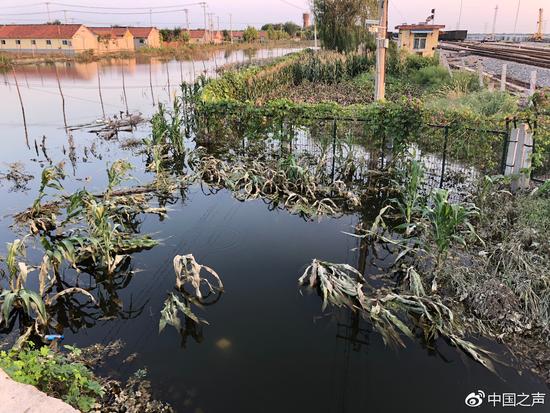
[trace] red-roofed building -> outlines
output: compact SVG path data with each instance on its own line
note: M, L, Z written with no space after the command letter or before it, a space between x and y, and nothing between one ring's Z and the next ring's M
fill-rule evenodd
M189 31L190 38L189 43L197 44L201 44L212 43L217 44L222 43L223 39L222 31L206 31L203 29L193 29Z
M97 36L98 42L98 46L97 53L106 53L122 51L131 51L135 50L134 45L134 38L128 27L90 27L90 30Z
M433 56L438 45L439 39L439 31L446 26L424 23L417 24L404 24L396 26L396 28L399 32L398 44L399 48L406 50L410 52L424 56Z
M18 52L25 53L58 53L73 54L89 50L97 50L98 46L97 36L85 26L80 24L35 24L31 25L6 25L0 26L0 51Z
M160 32L157 28L153 27L128 27L128 29L134 37L134 45L135 49L146 47L156 48L161 46Z

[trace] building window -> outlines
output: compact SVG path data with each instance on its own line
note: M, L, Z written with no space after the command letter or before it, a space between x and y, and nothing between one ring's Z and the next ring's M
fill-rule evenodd
M21 40L16 40L16 44L19 45L21 45Z
M139 42L140 44L144 44L145 43L144 39L140 39Z
M53 44L52 43L51 40L46 40L46 44L49 45Z
M36 40L31 40L31 44L34 45L36 45Z
M6 44L6 41L5 40L1 40L1 44L4 45Z
M414 38L413 48L416 50L422 50L426 48L426 34L416 34L414 37Z
M67 40L62 40L62 44L66 46L70 45L69 44L69 41Z

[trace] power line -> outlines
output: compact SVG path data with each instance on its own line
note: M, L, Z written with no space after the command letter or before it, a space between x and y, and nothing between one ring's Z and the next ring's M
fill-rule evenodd
M180 8L186 6L200 5L200 2L189 3L185 3L174 5L161 6L141 7L118 7L98 6L94 6L80 5L70 4L59 2L50 2L50 4L61 6L66 6L76 8L96 9L105 10L146 10L153 9L151 10L160 9L167 9Z
M64 11L69 12L81 14L88 14L105 15L105 12L99 11L75 10L66 9L62 10L53 10L49 12L37 12L15 13L3 13L2 16L42 15L53 13L63 13ZM176 12L184 12L186 9L173 9L171 10L157 11L129 12L110 12L109 15L149 15L150 13L155 14L166 14Z
M303 11L307 10L307 8L299 6L290 2L286 0L279 0L283 3L287 5Z

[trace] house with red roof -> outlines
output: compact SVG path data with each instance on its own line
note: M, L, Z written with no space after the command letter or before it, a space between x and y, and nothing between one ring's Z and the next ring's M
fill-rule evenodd
M88 28L81 24L24 24L20 25L0 25L0 51L40 54L49 53L56 53L73 54L91 50L96 51L98 47L98 40L96 35Z
M189 31L189 43L194 44L207 44L209 43L218 44L223 42L223 36L221 31L213 31L201 29L193 29Z
M134 42L134 38L128 27L90 27L89 29L97 36L98 44L97 53L101 54L104 53L109 53L123 51L135 51Z
M137 49L145 47L156 48L161 47L161 41L160 32L157 28L153 27L128 27L128 29L133 36L134 40L134 48Z

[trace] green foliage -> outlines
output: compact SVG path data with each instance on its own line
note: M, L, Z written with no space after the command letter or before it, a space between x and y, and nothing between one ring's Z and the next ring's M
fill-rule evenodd
M185 151L182 129L183 122L182 111L182 103L181 98L175 98L173 104L173 110L168 114L163 104L159 103L157 112L153 116L151 120L152 130L151 139L148 143L153 146L159 145L163 146L168 145L178 154L183 154Z
M5 54L0 53L0 73L4 73L11 69L12 67L13 61L11 57Z
M424 168L422 162L414 159L411 159L406 162L406 167L402 172L398 184L400 189L398 198L393 201L395 202L405 220L405 224L407 228L412 224L413 217L416 213L421 211L422 201L420 194L420 190L424 179Z
M249 43L257 41L259 38L259 33L257 29L251 26L249 26L244 30L243 35L243 39L245 42L249 42Z
M50 396L60 398L80 411L85 412L91 411L95 404L103 395L104 391L101 385L95 378L92 372L82 364L71 362L61 354L52 352L48 347L35 348L30 342L27 347L18 351L14 350L0 352L0 367L14 380L21 383L33 385Z
M184 31L181 27L177 27L173 29L159 29L162 41L167 42L182 40L182 33L184 33Z
M44 168L41 175L41 180L38 197L35 200L32 208L34 213L37 214L40 212L41 202L46 196L46 188L54 189L60 191L63 189L61 182L65 177L65 173L63 169L63 164L61 163L57 165Z
M328 0L318 0L313 3L313 11L317 25L319 36L325 48L342 52L356 51L361 44L366 44L368 49L374 50L373 35L366 30L365 19L373 18L377 17L377 0L342 0L338 1Z
M438 87L449 82L451 78L448 71L444 67L440 66L428 66L420 69L413 73L411 77L414 82L426 88L433 88Z
M478 215L478 209L472 204L453 203L448 200L448 191L444 190L435 190L430 197L430 205L425 206L423 210L423 215L427 220L431 229L431 234L436 245L440 256L445 253L453 242L457 242L463 245L467 244L464 238L465 235L477 235L471 222L472 218Z
M518 207L520 228L534 228L544 235L550 231L550 189L549 181L547 181L545 188L544 184L537 192L537 196L528 196L521 198Z
M426 99L426 104L428 108L451 111L468 111L478 115L488 117L498 115L510 115L518 112L518 99L506 92L482 90L480 91L457 95L456 97L448 96L431 99Z

